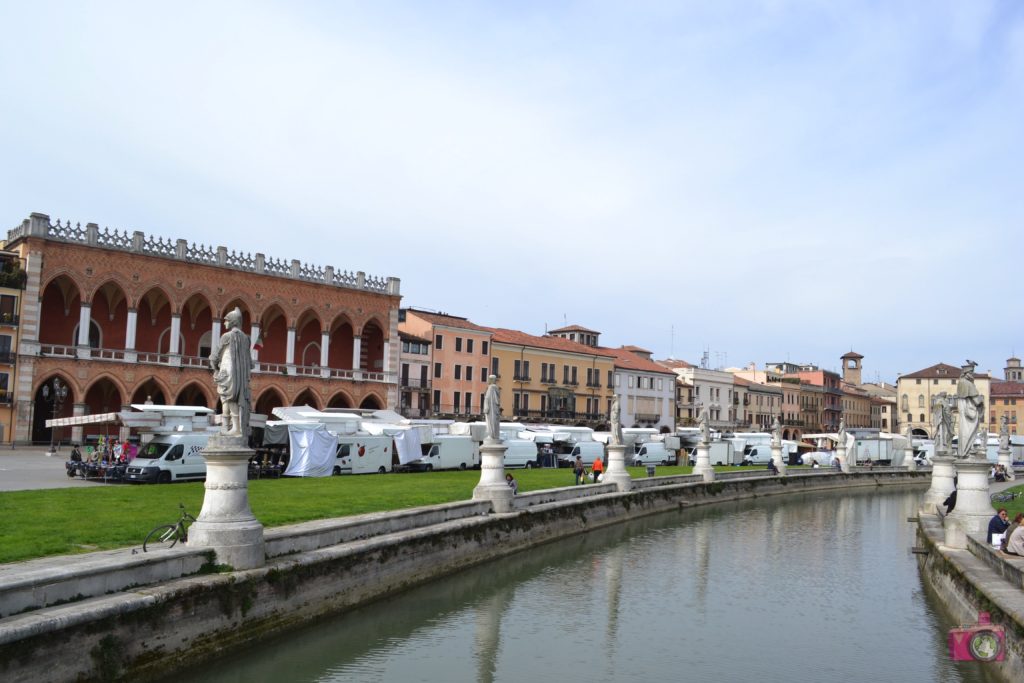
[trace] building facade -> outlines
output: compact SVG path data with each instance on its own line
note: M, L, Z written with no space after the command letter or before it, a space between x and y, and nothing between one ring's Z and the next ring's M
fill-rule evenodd
M634 346L628 346L615 349L605 349L614 354L614 392L620 397L621 419L623 427L645 427L656 428L664 432L673 432L675 428L675 396L676 374L650 359L651 352Z
M400 344L398 381L399 389L398 413L407 418L428 418L432 416L431 400L432 386L431 374L432 368L431 339L417 336L402 330L402 314L400 310L399 335Z
M956 395L957 383L961 372L960 368L944 363L940 363L920 370L903 375L898 379L897 388L899 419L896 429L902 433L908 422L915 435L929 438L934 435L931 421L931 401L943 395ZM983 400L982 415L987 415L990 407L990 394L991 378L986 374L975 374L975 385Z
M0 443L13 443L16 405L14 388L16 384L17 362L17 352L20 334L20 310L26 277L19 254L8 251L0 251Z
M253 256L149 235L51 221L47 214L33 214L10 232L5 247L24 263L25 287L20 309L20 333L13 433L17 442L50 441L46 418L117 411L133 403L217 406L208 363L209 352L221 333L223 315L237 307L243 314L243 329L251 335L253 362L252 395L254 412L267 414L278 406L395 408L398 398L395 369L399 352L397 328L401 286L397 278L381 278L257 255ZM58 406L43 393L56 377L67 386L67 397ZM82 440L82 427L57 438Z

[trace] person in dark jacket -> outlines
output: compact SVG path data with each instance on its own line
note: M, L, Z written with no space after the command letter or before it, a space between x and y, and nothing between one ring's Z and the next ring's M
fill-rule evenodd
M990 521L988 525L987 536L987 542L991 544L994 535L1004 534L1010 525L1006 508L1000 508L995 516Z

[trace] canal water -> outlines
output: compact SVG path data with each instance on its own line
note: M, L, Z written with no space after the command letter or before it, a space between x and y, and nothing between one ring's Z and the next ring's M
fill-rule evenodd
M765 498L670 513L586 533L466 571L226 656L216 663L175 676L175 680L224 683L298 681L337 682L478 681L522 682L725 681L806 683L826 681L988 681L984 663L951 663L946 648L946 631L953 625L923 584L910 548L914 543L914 515L922 490L872 491Z

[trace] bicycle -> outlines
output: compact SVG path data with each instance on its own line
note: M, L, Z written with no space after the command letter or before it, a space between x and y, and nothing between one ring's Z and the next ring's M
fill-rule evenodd
M992 502L1009 502L1014 500L1021 495L1019 492L1001 492L997 493L991 494L990 498Z
M179 503L181 515L177 523L158 526L150 531L145 540L142 547L143 553L151 549L168 549L173 547L178 541L187 542L187 527L197 520L187 513L183 504Z

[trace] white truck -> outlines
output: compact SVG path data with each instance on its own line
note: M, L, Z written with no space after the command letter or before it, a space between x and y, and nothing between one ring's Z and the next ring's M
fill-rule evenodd
M333 472L335 475L350 474L384 473L393 470L393 445L391 436L363 434L337 434L337 444L336 458Z
M480 464L480 456L478 446L469 436L461 435L435 435L431 443L422 443L423 457L407 464L410 469L421 469L426 471L448 469L464 469L478 468Z

